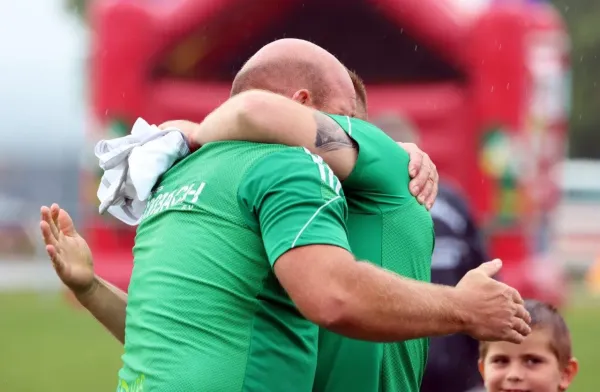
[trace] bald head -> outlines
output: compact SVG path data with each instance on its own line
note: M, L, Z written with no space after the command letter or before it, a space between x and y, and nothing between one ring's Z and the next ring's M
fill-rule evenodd
M296 39L281 39L266 45L247 61L235 77L232 87L231 95L252 89L261 89L271 91L286 96L306 105L322 110L334 113L352 115L355 107L355 95L353 85L346 69L333 55L322 48L307 41Z

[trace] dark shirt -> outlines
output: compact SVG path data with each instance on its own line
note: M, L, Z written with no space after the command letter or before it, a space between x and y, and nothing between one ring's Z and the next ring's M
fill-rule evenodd
M488 259L483 241L479 230L463 196L457 190L445 185L440 184L440 190L434 206L431 211L434 223L435 235L435 247L432 260L432 283L455 286L466 273ZM483 384L477 368L478 350L478 342L462 333L450 336L431 338L428 362L420 392L463 392Z

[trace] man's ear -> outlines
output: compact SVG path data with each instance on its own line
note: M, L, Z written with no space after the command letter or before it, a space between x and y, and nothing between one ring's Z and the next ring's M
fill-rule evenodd
M303 89L296 91L292 97L292 101L293 100L301 104L306 106L313 107L312 101L312 97L310 93L307 89Z

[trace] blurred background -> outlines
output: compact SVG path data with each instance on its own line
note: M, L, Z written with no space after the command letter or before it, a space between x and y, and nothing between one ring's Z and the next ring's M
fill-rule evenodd
M100 175L92 148L99 139L125 135L138 116L154 123L180 118L199 121L228 96L229 83L244 61L264 44L281 37L307 38L332 52L365 80L368 89L370 117L395 138L393 127L408 123L420 147L432 155L445 183L466 205L488 257L501 257L506 264L501 278L519 289L524 296L551 302L562 309L572 330L575 354L581 362L581 372L570 391L595 391L594 370L600 368L600 353L591 343L600 320L600 73L600 2L588 0L344 0L204 0L148 1L25 0L0 3L0 14L6 15L0 29L0 118L4 124L0 145L0 390L12 392L76 390L101 391L113 389L122 349L92 318L68 300L48 263L38 231L39 206L56 202L72 213L94 252L98 273L126 290L128 284L134 230L108 217L98 217L96 192ZM441 241L434 257L434 267L447 272L456 263L451 255L461 252L449 242ZM435 213L443 219L450 217L451 209L443 198Z

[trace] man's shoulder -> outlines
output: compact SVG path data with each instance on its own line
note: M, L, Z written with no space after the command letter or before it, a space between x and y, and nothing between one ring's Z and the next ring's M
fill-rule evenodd
M245 158L246 153L255 153L258 155L263 155L276 152L285 149L286 146L275 144L259 143L247 141L220 141L216 142L212 142L207 144L189 156L196 155L203 158L209 158L213 159L214 155L223 156L242 154L244 154L240 156Z
M173 165L158 181L157 186L172 187L192 181L203 181L211 183L223 192L235 191L252 169L259 163L267 158L274 157L275 159L270 161L272 167L282 151L289 148L285 146L237 141L210 143L204 146Z
M285 147L265 155L255 162L243 175L237 189L237 201L244 211L253 212L260 210L278 213L287 209L290 216L302 211L316 200L324 202L318 206L320 207L339 199L345 206L345 200L341 187L341 183L330 168L320 156L312 154L309 150L301 147ZM291 214L290 206L304 206ZM301 219L305 216L300 213ZM311 214L316 213L312 209Z
M274 149L264 154L258 159L254 163L248 171L245 177L276 178L282 179L288 177L303 177L307 174L312 177L318 177L325 182L334 180L339 181L331 169L321 157L312 153L308 149L301 147L278 146L281 148Z
M250 166L262 158L276 153L287 148L285 146L274 144L257 143L244 141L225 141L208 143L201 148L175 164L171 169L185 169L197 166L210 167L214 170L230 170L234 167L246 167Z
M239 186L238 197L243 199L256 194L270 194L274 192L280 192L284 189L295 190L291 193L301 196L307 192L313 192L316 188L321 189L321 195L330 197L343 196L341 182L320 156L313 154L307 149L302 147L284 147L265 155L255 162L245 173Z
M394 141L386 135L384 131L375 125L367 121L358 118L347 116L324 113L336 122L343 129L350 135L352 135L354 131L368 132L373 133L379 136L383 136L387 137L392 143Z
M409 157L407 152L402 148L388 135L379 127L365 120L347 116L323 113L332 119L358 144L359 148L372 147L381 150L381 154L377 154L383 159L395 159L396 166L399 164L398 159L405 159L407 164Z
M409 196L408 184L410 180L408 172L409 157L408 153L378 127L363 120L349 118L348 133L358 145L358 158L354 170L343 185L356 192L385 195L389 196L393 199L403 198ZM347 197L351 197L350 192Z

